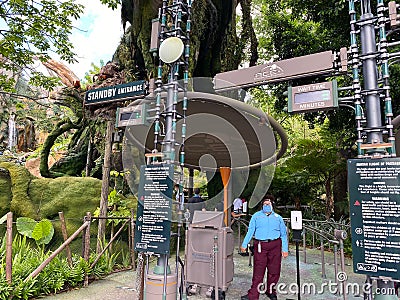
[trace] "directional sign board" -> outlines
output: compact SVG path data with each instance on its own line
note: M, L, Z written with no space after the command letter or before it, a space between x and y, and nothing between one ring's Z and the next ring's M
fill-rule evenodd
M351 226L353 265L354 272L374 276L383 276L390 277L394 279L400 279L400 158L384 158L380 159L352 159L348 161L348 178L350 202Z
M338 107L338 101L337 80L300 86L289 87L288 92L288 112L306 112L324 110L333 108Z
M138 199L137 217L135 229L135 250L139 251L162 254L168 254L170 244L172 204L173 183L172 179L174 169L173 165L165 165L160 164L156 165L141 166Z
M87 91L85 95L85 105L97 105L111 102L124 101L142 97L146 94L146 82L143 80L124 84L106 87Z

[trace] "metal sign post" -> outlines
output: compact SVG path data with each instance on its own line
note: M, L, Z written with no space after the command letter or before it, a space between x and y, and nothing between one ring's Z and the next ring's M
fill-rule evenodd
M293 231L293 241L295 241L296 247L296 260L297 286L297 290L298 300L302 299L300 294L301 292L300 271L300 267L299 250L299 244L302 240L302 232L303 228L302 221L302 212L300 211L291 211L291 227Z

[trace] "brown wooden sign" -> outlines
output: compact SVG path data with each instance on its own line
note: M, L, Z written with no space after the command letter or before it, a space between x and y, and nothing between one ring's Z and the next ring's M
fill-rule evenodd
M265 64L251 67L217 74L214 79L214 86L215 90L220 91L260 85L298 78L331 73L334 69L334 64L335 56L332 51L327 51L313 54Z

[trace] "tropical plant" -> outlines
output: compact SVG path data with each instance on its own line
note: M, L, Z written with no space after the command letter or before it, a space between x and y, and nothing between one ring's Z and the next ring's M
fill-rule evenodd
M119 219L108 219L107 224L114 223L112 224L116 225L122 222L124 218L128 218L131 217L131 211L135 206L135 200L131 197L126 197L121 193L115 189L111 190L108 196L108 209L107 216L112 217L121 218ZM98 217L100 213L100 208L98 206L93 215Z
M36 241L37 245L43 245L48 244L51 240L54 234L54 228L51 222L47 219L43 219L38 222L30 218L26 217L17 218L16 225L17 229L20 234L30 238L32 238Z
M28 299L58 292L65 289L82 286L85 275L94 278L101 278L120 267L116 262L120 253L111 254L107 251L99 260L92 270L89 265L94 261L96 254L91 254L88 262L78 255L74 254L72 258L72 266L68 265L67 259L59 255L52 259L48 265L34 278L25 281L28 276L45 260L50 256L50 252L46 252L41 248L35 247L27 241L27 236L17 234L12 243L13 253L13 264L12 285L9 284L6 279L5 269L5 235L0 244L0 300L19 299ZM29 228L24 231L30 232Z

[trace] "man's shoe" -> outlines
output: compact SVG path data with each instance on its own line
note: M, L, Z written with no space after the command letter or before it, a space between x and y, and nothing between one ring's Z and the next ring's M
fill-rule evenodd
M242 296L241 295L241 300L249 300L247 293L246 295Z
M275 294L266 294L269 299L273 300L277 300L277 295Z

